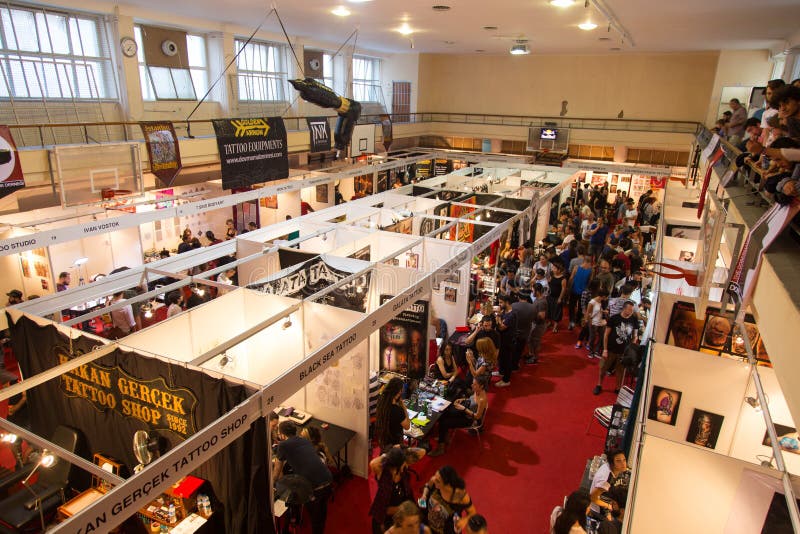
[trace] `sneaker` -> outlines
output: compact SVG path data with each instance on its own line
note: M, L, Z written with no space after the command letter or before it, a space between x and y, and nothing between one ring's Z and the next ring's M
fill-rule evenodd
M600 385L596 385L593 390L593 394L595 395L599 395L601 392L602 391L602 387Z
M510 382L507 382L503 380L501 380L494 384L495 387L508 387L510 384Z
M577 342L574 347L575 349L579 349L583 347L582 346L581 342Z
M571 322L570 321L568 328L569 330L573 330L575 327L575 323Z
M502 376L500 372L498 371L494 371L491 373L492 377L497 377Z

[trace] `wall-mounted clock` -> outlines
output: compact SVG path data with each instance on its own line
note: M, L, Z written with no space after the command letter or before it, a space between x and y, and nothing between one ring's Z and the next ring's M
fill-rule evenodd
M120 41L120 48L123 55L130 58L136 56L138 51L138 46L136 42L133 38L129 37L122 37Z

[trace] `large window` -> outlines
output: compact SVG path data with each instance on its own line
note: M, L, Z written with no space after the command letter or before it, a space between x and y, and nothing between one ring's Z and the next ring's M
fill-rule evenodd
M242 50L237 59L238 96L240 101L248 102L286 101L287 72L285 47L275 43L251 41L245 45L246 41L237 39L235 43L235 49L237 53Z
M102 20L92 15L47 10L40 8L3 4L0 8L0 97L18 99L77 100L117 99L116 83L110 53Z
M208 89L209 80L206 41L204 35L192 34L187 34L187 51L189 63L189 68L171 68L150 66L146 65L143 48L143 40L141 27L137 25L134 29L135 39L138 46L138 57L142 94L144 101L165 100L197 100L203 97Z
M380 59L353 55L353 98L358 101L363 102L382 102L382 95L380 77L380 70L381 64Z

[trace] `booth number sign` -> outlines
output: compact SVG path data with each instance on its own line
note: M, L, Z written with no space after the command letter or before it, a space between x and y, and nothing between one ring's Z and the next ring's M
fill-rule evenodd
M153 429L167 429L186 438L196 432L194 420L197 398L191 391L185 388L174 388L167 385L163 377L151 380L141 380L131 376L118 367L108 367L92 363L75 368L66 374L61 375L60 386L66 396L85 399L98 411L113 411L123 416L140 420ZM65 363L71 358L57 349L59 363Z

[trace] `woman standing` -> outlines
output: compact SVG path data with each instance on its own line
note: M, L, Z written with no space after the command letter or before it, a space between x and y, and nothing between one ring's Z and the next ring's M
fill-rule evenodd
M428 525L434 534L453 534L462 532L471 516L476 515L476 510L466 489L464 481L451 466L445 465L438 470L424 487L420 505L428 509L427 519Z
M378 489L369 511L372 518L372 528L373 534L380 534L386 531L392 524L392 518L401 504L414 498L410 482L410 476L406 459L406 453L399 447L392 447L385 453L374 459L369 463L370 471L375 475L378 485Z
M404 501L398 508L393 517L393 524L391 528L383 534L430 534L430 529L422 523L421 513L417 505L410 501Z

